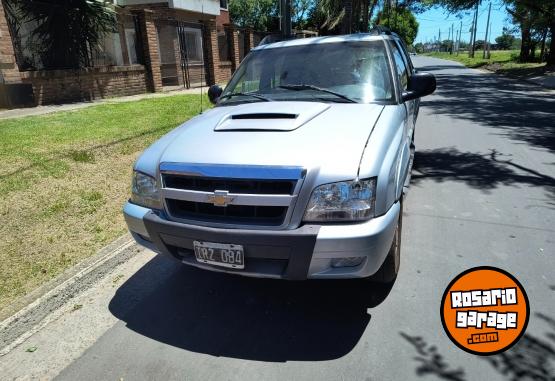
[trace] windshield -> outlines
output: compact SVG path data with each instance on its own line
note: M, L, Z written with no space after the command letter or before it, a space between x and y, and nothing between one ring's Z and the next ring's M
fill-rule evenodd
M380 40L333 43L324 43L256 50L249 54L239 68L221 96L221 104L240 102L253 102L264 101L260 97L275 101L297 100L310 101L345 102L354 101L361 103L393 101L393 86L384 42Z

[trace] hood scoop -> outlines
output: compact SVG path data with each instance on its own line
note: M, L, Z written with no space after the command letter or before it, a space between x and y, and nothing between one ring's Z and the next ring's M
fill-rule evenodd
M252 113L250 114L235 114L231 116L231 119L236 120L251 120L272 119L295 119L299 116L296 114L274 113Z
M214 129L214 131L291 131L300 127L329 108L327 104L311 102L262 102L258 103L251 103L229 108L230 112L222 117Z

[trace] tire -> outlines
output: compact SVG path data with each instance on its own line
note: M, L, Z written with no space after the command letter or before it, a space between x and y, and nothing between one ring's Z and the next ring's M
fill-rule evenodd
M371 280L381 283L391 283L395 281L400 267L400 260L402 228L403 206L403 199L399 200L400 206L399 216L392 243L387 256L380 268L371 278Z

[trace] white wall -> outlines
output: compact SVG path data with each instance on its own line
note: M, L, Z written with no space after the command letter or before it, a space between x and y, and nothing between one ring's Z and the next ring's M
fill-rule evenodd
M160 3L167 3L171 9L173 8L212 15L220 15L220 0L116 0L118 5L122 6L129 5L145 4Z
M169 6L177 9L181 9L186 10L213 15L220 15L220 0L169 0Z

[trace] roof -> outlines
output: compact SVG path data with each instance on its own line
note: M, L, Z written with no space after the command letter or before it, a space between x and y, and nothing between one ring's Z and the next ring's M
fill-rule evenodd
M326 36L306 38L288 40L256 46L253 50L259 50L295 46L330 43L346 42L367 41L377 41L391 38L391 35L370 33L361 33L359 34L342 35L332 36Z

